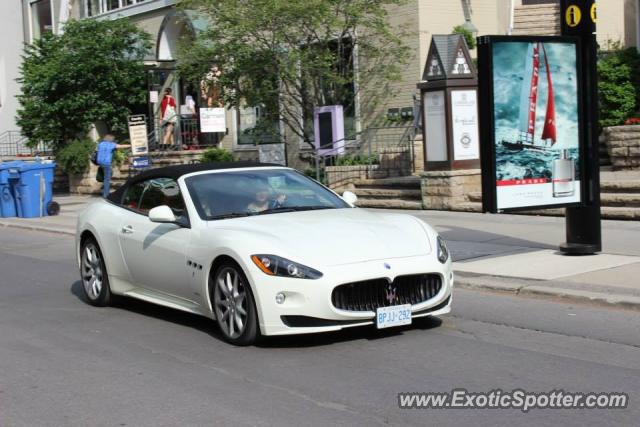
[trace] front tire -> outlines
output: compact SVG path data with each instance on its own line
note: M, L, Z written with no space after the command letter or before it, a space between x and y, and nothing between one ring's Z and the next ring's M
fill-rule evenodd
M215 271L212 277L211 290L212 303L218 325L226 341L234 345L243 346L254 344L259 337L258 317L252 292L248 281L242 270L235 263L227 262L219 266Z
M81 247L81 264L80 271L84 294L90 304L101 307L108 306L112 300L112 295L110 289L108 276L103 256L99 247L93 238L88 238L83 243Z

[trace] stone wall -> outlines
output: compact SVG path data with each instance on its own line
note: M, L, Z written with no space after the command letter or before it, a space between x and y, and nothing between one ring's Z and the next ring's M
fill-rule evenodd
M154 152L150 154L151 160L152 168L156 168L173 165L194 163L199 161L202 154L205 150L191 150L187 151L172 151ZM96 181L97 167L91 163L89 168L84 174L80 175L69 176L69 192L76 194L100 194L102 187L102 183ZM113 167L112 189L119 188L134 171L130 171L129 164L125 163L119 167Z
M614 170L623 170L627 169L640 170L640 125L631 125L629 126L623 126L609 127L604 129L605 142L612 166Z
M478 203L473 201L471 195L478 195L481 191L481 173L480 169L473 169L471 170L439 171L426 171L421 173L421 185L423 205L425 209L460 211L480 211L482 206Z

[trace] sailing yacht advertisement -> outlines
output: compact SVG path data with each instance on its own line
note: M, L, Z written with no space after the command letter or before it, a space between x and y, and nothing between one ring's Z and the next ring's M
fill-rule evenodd
M577 41L571 38L549 37L487 37L489 49L479 49L479 61L490 66L485 67L491 76L488 82L489 90L480 91L490 97L491 120L482 124L491 126L490 133L483 132L483 140L489 141L490 151L483 151L491 157L491 162L483 161L483 170L488 164L492 177L483 179L485 184L491 183L493 187L488 193L494 196L492 211L514 210L528 208L580 206L582 190L581 183L582 162L579 88L579 62Z

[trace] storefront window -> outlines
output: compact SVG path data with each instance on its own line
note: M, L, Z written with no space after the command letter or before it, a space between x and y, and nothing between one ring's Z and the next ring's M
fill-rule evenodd
M53 31L52 20L51 0L39 0L31 3L31 15L32 25L31 32L32 40L35 39L40 38L44 33Z

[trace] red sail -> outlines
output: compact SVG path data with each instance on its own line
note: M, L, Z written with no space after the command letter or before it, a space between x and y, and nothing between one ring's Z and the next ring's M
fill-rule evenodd
M557 132L555 118L555 106L553 89L552 78L547 55L546 50L543 43L543 48L546 71L548 84L547 107L544 126L542 134L542 139L545 140L551 139L551 145L555 144L556 140Z
M533 66L529 99L528 133L533 143L534 133L535 135L535 126L537 98L538 84L539 77L540 55L539 48L541 44L535 43L533 50Z

